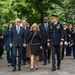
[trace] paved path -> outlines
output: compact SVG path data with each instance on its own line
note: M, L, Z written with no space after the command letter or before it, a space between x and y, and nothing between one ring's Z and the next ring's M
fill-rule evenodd
M51 71L51 64L46 65L48 66L43 66L43 64L42 66L43 62L39 62L39 70L37 71L33 70L32 72L30 69L30 65L28 65L28 64L22 67L22 71L21 72L15 71L17 72L12 72L12 67L8 67L7 64L6 60L6 56L3 56L4 59L2 60L0 60L0 75L75 75L75 61L72 56L68 57L64 57L66 58L63 60L62 59L61 70L58 70L54 72Z

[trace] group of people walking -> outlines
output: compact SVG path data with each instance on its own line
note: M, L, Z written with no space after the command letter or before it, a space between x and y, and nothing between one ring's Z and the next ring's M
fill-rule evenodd
M73 51L73 56L75 60L75 25L72 26L72 24L69 24L69 26L67 26L67 23L63 22L64 34L64 44L62 48L62 59L64 59L64 53L66 56L71 56L71 55ZM67 54L65 54L65 53L66 53Z
M43 60L43 65L51 64L49 63L51 62L50 57L52 60L52 69L50 70L55 71L57 68L59 71L61 63L61 59L65 58L64 57L65 50L66 52L66 56L70 56L71 54L71 50L73 50L73 55L75 60L75 26L69 25L69 28L68 28L66 23L60 24L57 19L58 16L56 15L52 15L51 18L51 23L48 22L48 18L46 17L43 18L43 23L42 23L38 25L37 24L37 23L32 24L32 26L31 27L27 26L27 24L26 20L22 20L22 24L21 25L21 21L18 17L15 21L16 26L12 26L14 25L11 23L9 23L8 28L5 33L4 42L4 43L6 50L7 54L7 58L8 66L10 66L10 64L13 68L12 72L16 71L17 67L16 57L18 57L18 71L21 71L21 66L26 64L27 61L29 65L30 63L30 69L33 70L34 68L34 58L35 60L35 70L38 70L38 62L39 60ZM2 39L2 34L0 34L0 39ZM56 54L57 56L57 65L56 62ZM52 59L51 57L52 54Z

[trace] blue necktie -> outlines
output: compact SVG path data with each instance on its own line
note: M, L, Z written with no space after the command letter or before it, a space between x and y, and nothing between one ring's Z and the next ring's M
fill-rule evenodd
M20 31L20 27L18 26L17 26L17 31L18 35Z
M45 26L47 32L48 28L48 25L47 24Z

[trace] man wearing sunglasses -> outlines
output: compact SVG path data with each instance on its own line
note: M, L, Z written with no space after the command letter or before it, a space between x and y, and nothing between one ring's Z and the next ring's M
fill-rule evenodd
M12 62L13 60L12 64L13 63L12 67L13 65L13 70L11 71L16 71L16 67L17 63L16 61L17 51L18 49L18 71L21 71L21 67L22 53L22 47L26 47L25 40L26 42L25 36L25 32L24 28L20 26L20 19L18 18L15 20L16 26L15 26L11 29L10 38L10 47L12 47L13 53L13 58Z

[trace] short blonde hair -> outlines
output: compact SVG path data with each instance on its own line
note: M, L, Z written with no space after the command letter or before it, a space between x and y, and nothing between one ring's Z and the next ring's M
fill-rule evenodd
M39 27L37 23L33 23L31 27L31 30L33 30L33 28L35 25L38 31L39 31Z

